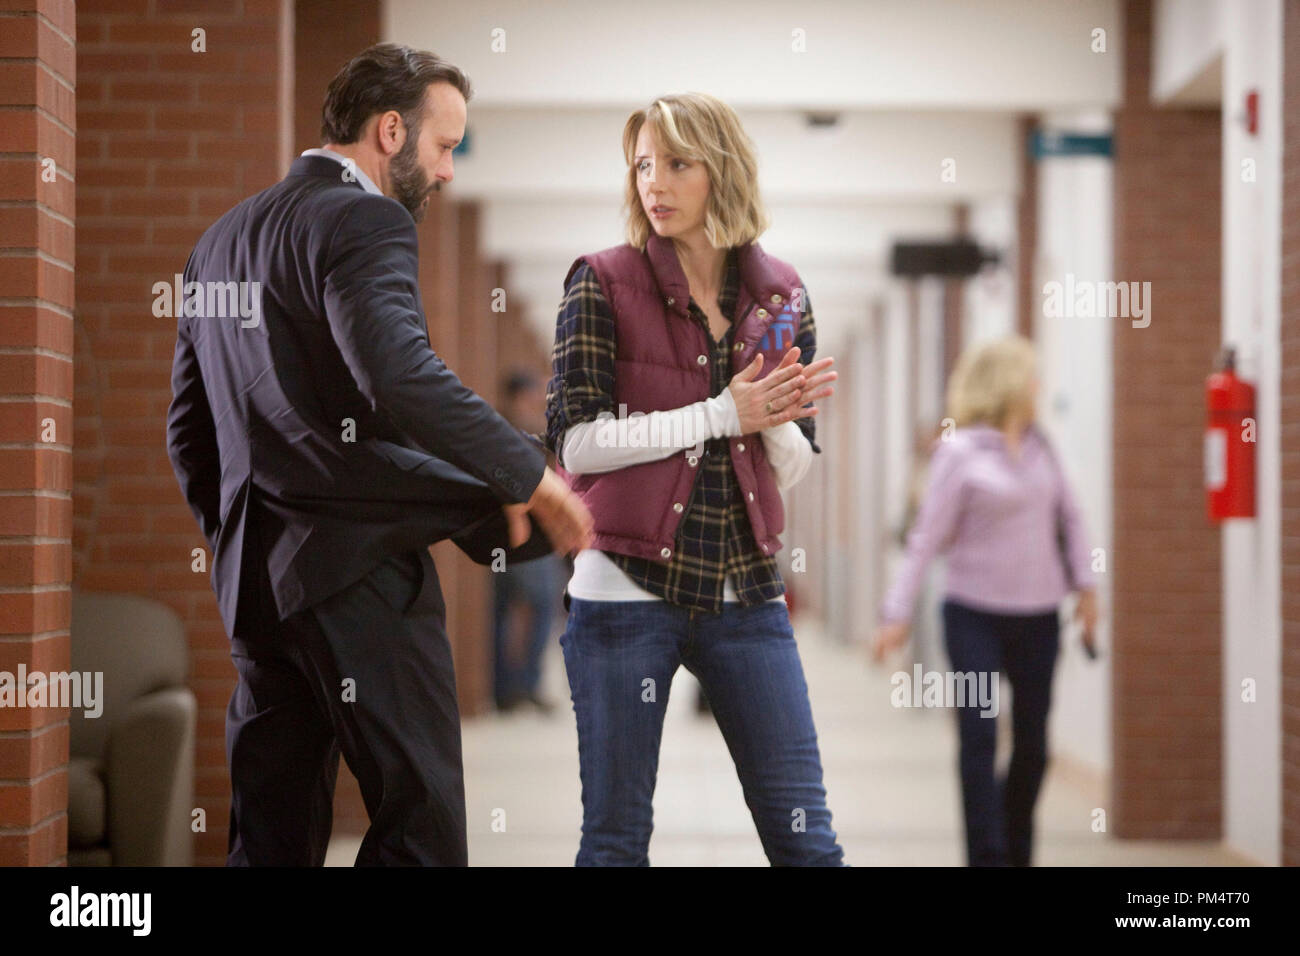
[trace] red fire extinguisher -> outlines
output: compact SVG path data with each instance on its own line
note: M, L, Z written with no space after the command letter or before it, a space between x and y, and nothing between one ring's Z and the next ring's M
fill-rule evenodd
M1213 521L1235 518L1251 518L1255 516L1255 449L1256 445L1255 388L1235 375L1235 350L1230 347L1224 349L1220 359L1220 369L1208 377L1206 385L1207 422L1204 443L1204 459L1208 517Z

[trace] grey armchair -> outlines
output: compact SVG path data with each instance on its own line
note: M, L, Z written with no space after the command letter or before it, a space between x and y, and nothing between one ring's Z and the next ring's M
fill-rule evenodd
M72 589L71 666L75 672L103 672L102 713L95 719L74 708L70 716L70 756L68 790L68 866L184 866L192 864L191 823L197 702L187 686L188 648L184 626L175 613L161 603L134 595L80 592Z

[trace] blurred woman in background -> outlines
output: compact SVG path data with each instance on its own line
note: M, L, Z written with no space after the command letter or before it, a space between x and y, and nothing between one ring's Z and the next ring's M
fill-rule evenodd
M705 93L662 97L632 115L625 126L627 243L575 260L558 317L548 409L548 441L595 521L595 547L579 552L565 598L570 619L561 640L577 721L584 815L578 865L647 865L659 747L672 676L683 665L699 680L731 753L765 852L771 864L841 865L842 857L826 803L816 732L776 560L784 518L780 491L802 478L815 451L812 400L831 394L831 358L813 362L815 330L808 299L795 269L764 252L755 240L766 228L753 147L732 108Z
M948 384L947 405L956 428L935 442L924 498L908 538L903 563L881 606L873 650L877 659L906 642L917 593L927 566L940 552L947 555L946 595L942 606L945 644L954 672L1008 676L1013 696L1013 751L1005 779L995 778L996 718L983 717L976 701L957 708L968 865L1030 865L1034 808L1047 762L1047 725L1053 674L1059 646L1059 604L1071 590L1080 594L1074 615L1082 621L1085 646L1092 652L1097 615L1095 585L1084 523L1068 482L1044 433L1035 421L1037 381L1033 348L1028 340L1014 335L967 351L959 360Z

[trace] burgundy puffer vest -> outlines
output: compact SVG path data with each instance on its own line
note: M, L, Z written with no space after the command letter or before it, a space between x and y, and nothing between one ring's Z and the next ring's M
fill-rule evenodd
M627 243L576 259L564 283L584 260L594 271L615 315L617 344L614 401L629 413L668 410L710 398L711 362L708 334L689 316L689 285L670 240L652 234L643 253ZM690 499L699 464L693 449L603 474L572 475L559 467L559 473L593 513L595 548L666 563L673 557L676 533ZM759 380L773 370L794 342L801 316L791 308L803 302L801 284L795 269L751 243L738 248L740 279L731 361L733 375L749 364L759 350L765 357ZM782 546L778 536L784 527L784 505L759 432L728 438L732 464L745 501L754 536L765 555L775 554Z

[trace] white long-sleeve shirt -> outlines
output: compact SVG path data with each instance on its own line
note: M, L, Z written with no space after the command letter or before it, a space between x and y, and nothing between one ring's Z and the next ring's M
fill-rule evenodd
M739 416L729 387L718 396L670 410L649 412L636 426L637 434L649 435L654 444L630 440L628 418L597 420L572 426L565 431L560 457L563 467L572 474L597 474L644 462L655 461L696 446L709 439L742 435ZM622 601L663 600L632 581L604 552L595 549L583 549L575 558L573 575L567 589L570 596L592 601ZM774 470L779 489L784 490L801 480L811 464L813 451L799 426L792 421L760 431L766 455ZM739 599L729 578L724 580L723 602L735 602ZM784 602L784 595L771 599Z

